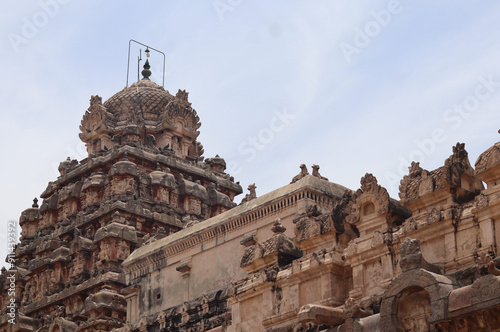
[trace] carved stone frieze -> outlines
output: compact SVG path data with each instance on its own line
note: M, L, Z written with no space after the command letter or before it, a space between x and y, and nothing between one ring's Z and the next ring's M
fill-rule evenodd
M433 208L426 218L427 223L430 224L437 222L442 220L442 211L437 209L438 208Z
M333 221L329 213L323 214L319 211L317 205L311 205L306 208L306 213L300 216L294 220L295 226L294 231L296 236L294 240L296 243L300 243L304 241L326 233L331 232L334 228Z

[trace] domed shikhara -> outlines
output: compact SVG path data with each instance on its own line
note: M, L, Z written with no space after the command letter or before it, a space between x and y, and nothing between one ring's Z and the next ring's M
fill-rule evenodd
M80 127L80 138L85 143L89 154L94 154L111 149L116 145L123 145L142 146L149 149L165 150L182 158L186 157L199 158L203 155L202 145L196 141L201 124L196 112L188 101L188 92L181 90L174 96L162 87L151 81L143 79L120 91L103 103L100 96L92 96L90 100L90 106L83 116Z
M151 81L145 80L141 80L122 90L117 93L104 102L103 106L111 113L116 116L122 121L129 121L128 116L142 112L146 118L153 118L162 113L164 106L176 98L162 87Z

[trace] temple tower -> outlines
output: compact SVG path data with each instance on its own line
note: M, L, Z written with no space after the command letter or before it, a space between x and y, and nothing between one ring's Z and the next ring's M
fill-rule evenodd
M40 206L36 202L20 215L21 241L15 251L17 274L17 305L20 310L17 327L18 331L107 331L123 325L126 315L126 302L122 291L125 286L121 264L136 248L221 213L235 206L233 199L243 190L225 170L225 160L219 157L204 159L202 144L196 140L199 134L200 119L188 100L188 92L180 89L175 96L149 79L151 73L147 60L143 72L143 79L120 91L103 103L100 96L91 96L89 108L82 117L80 137L87 147L88 157L80 161L68 159L59 164L60 177L50 183L41 195L43 200ZM4 289L2 302L10 301L5 291L9 283L5 279L8 272L4 270L1 279ZM7 327L7 322L1 321L0 328Z

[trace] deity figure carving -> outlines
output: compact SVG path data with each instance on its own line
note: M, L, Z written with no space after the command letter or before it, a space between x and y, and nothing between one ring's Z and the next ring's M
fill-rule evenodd
M116 178L111 181L112 190L111 195L132 195L136 193L137 185L136 181L134 179L128 178Z
M107 240L105 240L100 243L100 250L98 255L98 259L101 261L105 261L110 259L111 257L111 247Z
M201 212L201 202L198 198L194 197L191 197L189 200L189 212L197 214L200 214Z
M117 241L117 251L116 258L119 260L124 260L128 257L129 253L129 246L127 242L121 239L122 240Z

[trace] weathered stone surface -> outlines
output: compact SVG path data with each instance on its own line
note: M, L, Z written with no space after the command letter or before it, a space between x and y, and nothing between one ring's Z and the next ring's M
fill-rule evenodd
M134 228L129 226L128 226L114 222L108 225L101 228L95 233L94 238L94 243L98 242L106 238L119 238L130 242L137 243L137 235Z
M312 322L318 325L324 325L333 326L341 324L344 320L344 310L338 308L334 308L325 306L308 304L300 308L300 310L297 315L298 321L302 323L308 323Z
M471 286L466 286L461 288L454 290L450 293L449 299L449 303L448 308L450 312L466 308L472 305L471 294Z
M500 304L500 277L489 274L481 277L474 282L471 287L471 300L472 304L476 310L485 308Z
M254 272L274 264L284 265L289 263L293 260L302 256L302 250L296 246L290 238L283 234L286 229L281 224L280 220L277 218L273 226L274 235L269 239L265 241L246 248L240 266L248 272Z
M414 239L406 238L404 242L400 246L400 254L401 256L400 261L400 265L403 272L408 271L412 269L421 268L435 273L439 273L441 272L439 267L429 263L425 260L422 254L420 247L420 242L418 239Z

